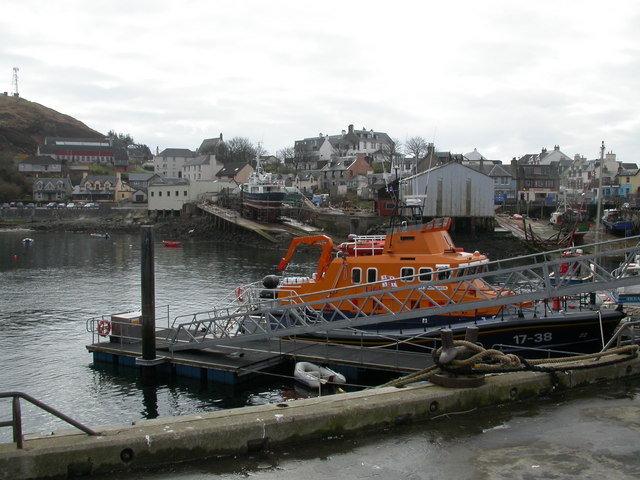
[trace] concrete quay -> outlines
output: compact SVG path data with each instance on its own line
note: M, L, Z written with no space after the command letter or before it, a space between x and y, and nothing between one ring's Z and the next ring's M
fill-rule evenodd
M413 422L429 421L452 413L510 403L547 394L555 390L568 389L640 374L640 358L628 355L612 355L598 361L586 360L564 364L555 372L536 372L532 371L487 375L484 384L476 388L449 388L423 382L402 388L386 387L267 405L248 407L202 414L135 422L130 426L119 425L92 427L99 435L89 436L76 430L57 432L49 436L26 436L24 449L18 450L15 443L0 444L0 479L70 478L113 472L124 472L228 455L240 455L283 446L301 441L320 440L329 436L348 435L363 431L400 426Z

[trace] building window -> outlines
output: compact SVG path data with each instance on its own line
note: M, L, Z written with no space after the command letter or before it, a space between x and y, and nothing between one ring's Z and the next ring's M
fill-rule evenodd
M186 189L183 193L183 196L186 197L187 196L187 192Z
M167 191L167 197L170 197L170 191Z

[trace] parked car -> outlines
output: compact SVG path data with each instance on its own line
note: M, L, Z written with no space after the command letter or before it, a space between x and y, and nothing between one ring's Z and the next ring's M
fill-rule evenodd
M17 202L16 205L17 208L24 208L24 206L23 202Z
M26 206L26 208L33 209L35 208L35 204L33 203L28 203Z
M71 208L76 208L76 205L73 203L71 202L66 205L66 208L73 209Z
M99 205L96 203L89 202L84 205L84 208L99 208Z
M5 209L11 208L10 207L9 203L6 202L2 204L2 208Z
M55 202L51 202L47 204L46 207L50 209L56 208L58 206Z
M66 206L64 202L61 202L57 204L57 208L66 208Z

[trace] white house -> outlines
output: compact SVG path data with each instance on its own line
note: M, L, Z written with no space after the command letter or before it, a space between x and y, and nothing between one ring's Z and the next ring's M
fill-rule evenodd
M207 154L205 155L200 155L186 160L184 164L182 177L192 181L207 181L216 179L216 174L225 166L216 159L215 155Z
M335 135L324 135L320 133L318 137L311 137L295 141L294 146L295 155L298 160L298 167L303 170L313 170L322 168L325 163L335 157L341 157L359 154L363 154L372 158L374 162L386 159L385 150L392 150L395 145L387 133L365 130L364 126L361 130L354 129L354 125L350 124L347 130L342 130L341 134Z
M160 178L152 181L148 187L148 211L181 211L184 205L188 203L201 203L205 198L209 198L225 189L233 189L237 185L232 181L217 180L209 181L192 181L182 178L177 179L171 178Z
M494 180L488 176L458 163L454 162L437 166L403 180L400 185L400 195L402 200L408 204L420 203L423 207L423 217L494 217Z
M154 168L154 172L167 178L182 178L183 170L186 161L195 157L196 153L188 149L172 148L167 148L153 158Z
M184 204L190 202L189 189L190 181L182 178L171 178L161 177L163 178L153 180L148 187L148 211L178 211L182 210Z

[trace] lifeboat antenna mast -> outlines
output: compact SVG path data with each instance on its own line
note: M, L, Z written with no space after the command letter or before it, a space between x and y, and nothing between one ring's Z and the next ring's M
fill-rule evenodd
M12 94L15 98L19 96L18 87L18 74L19 68L17 67L13 67L12 84Z
M596 254L598 250L598 244L600 241L600 234L602 226L602 221L601 217L602 213L602 176L604 159L604 155L605 145L603 139L600 151L600 161L598 171L598 178L597 201L596 226Z

